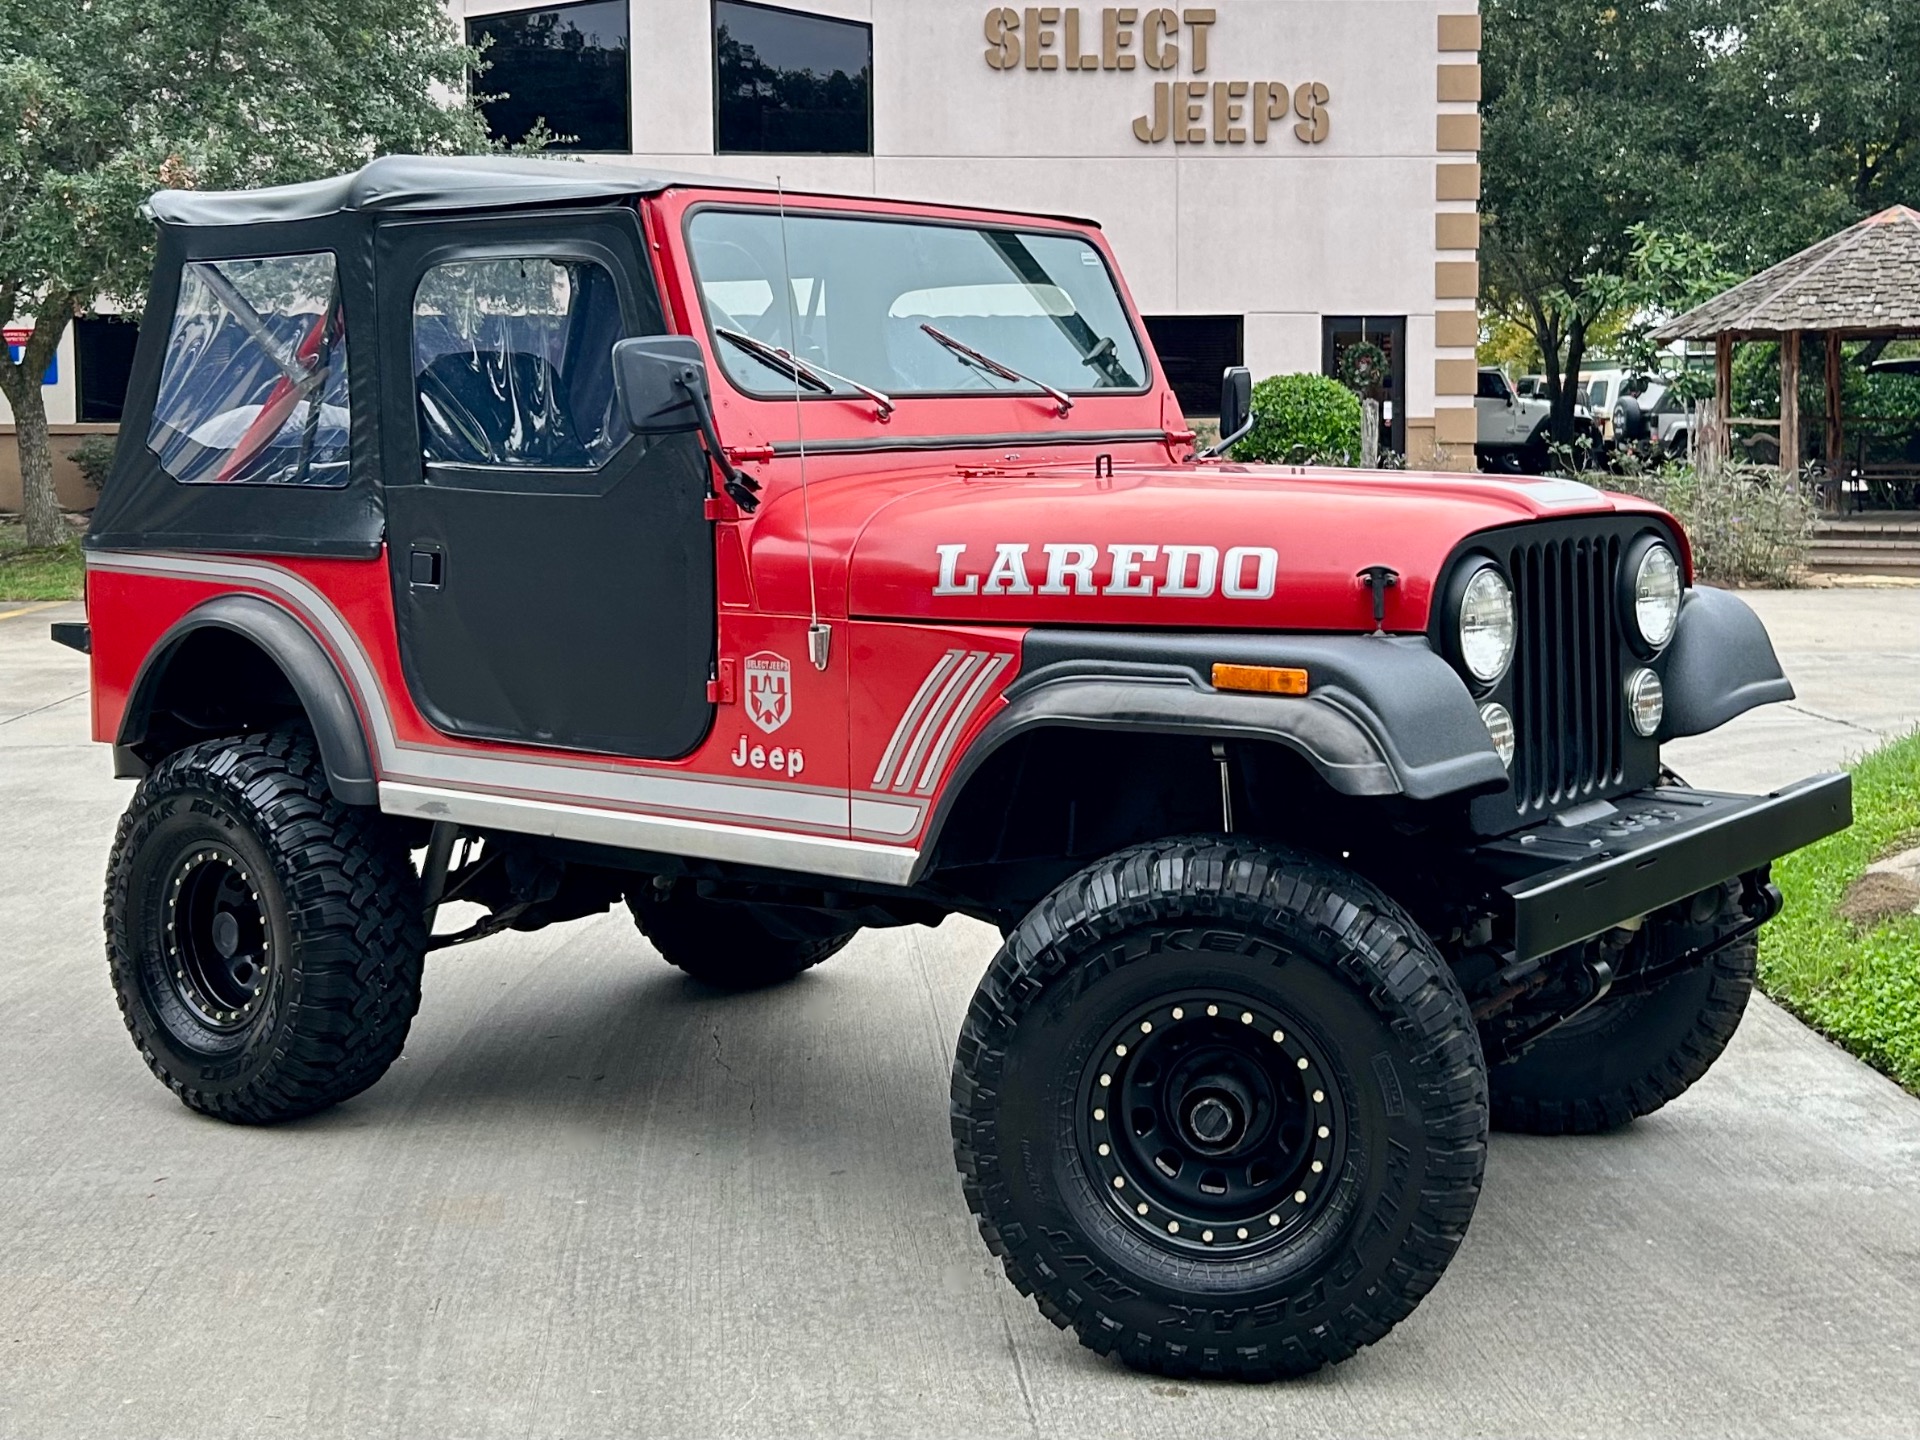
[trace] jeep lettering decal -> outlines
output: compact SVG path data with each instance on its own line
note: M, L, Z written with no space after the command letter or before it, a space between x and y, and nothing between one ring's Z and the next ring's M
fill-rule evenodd
M792 715L792 679L790 662L774 652L761 651L746 657L743 664L745 683L745 706L748 719L765 733L771 733L783 726Z
M1103 546L1078 542L1043 543L1036 548L1020 542L999 542L990 560L970 558L966 543L936 544L937 574L933 596L1064 595L1184 598L1201 599L1216 595L1235 600L1266 600L1275 594L1278 565L1277 549L1263 546L1235 546L1224 551L1210 545L1119 543Z

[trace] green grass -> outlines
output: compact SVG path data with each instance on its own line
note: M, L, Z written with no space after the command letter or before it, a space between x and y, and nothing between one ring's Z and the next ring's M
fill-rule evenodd
M1760 983L1765 993L1854 1054L1920 1095L1920 916L1904 915L1861 931L1834 911L1850 883L1872 862L1920 842L1920 732L1871 754L1854 767L1855 824L1849 829L1781 860L1772 872L1786 898L1785 912L1761 932Z
M79 537L55 547L27 548L20 525L0 523L0 602L12 601L76 600L81 598L84 568Z

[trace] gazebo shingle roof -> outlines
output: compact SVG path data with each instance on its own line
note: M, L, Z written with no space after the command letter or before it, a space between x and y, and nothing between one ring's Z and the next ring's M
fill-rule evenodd
M1806 249L1658 327L1652 334L1657 341L1708 337L1727 332L1745 335L1779 334L1791 331L1920 331L1920 211L1896 205Z

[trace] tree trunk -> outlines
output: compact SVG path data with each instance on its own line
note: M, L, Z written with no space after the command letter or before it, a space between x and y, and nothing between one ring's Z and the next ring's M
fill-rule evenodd
M36 547L60 544L73 537L62 515L54 486L53 463L42 380L72 313L72 296L49 296L41 309L17 366L0 356L0 386L13 412L22 489L22 511L27 545Z
M1554 397L1550 423L1554 440L1561 445L1571 444L1573 437L1579 372L1584 359L1586 324L1576 313L1568 327L1567 358L1560 393Z

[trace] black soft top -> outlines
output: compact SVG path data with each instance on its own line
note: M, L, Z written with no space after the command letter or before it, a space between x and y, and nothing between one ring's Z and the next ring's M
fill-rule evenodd
M228 226L313 220L350 213L477 210L601 200L655 194L678 186L762 191L771 188L765 181L676 173L620 161L504 156L394 156L375 159L355 172L311 182L239 191L162 190L151 197L147 205L153 219L170 226ZM1080 224L1094 224L1078 217L1052 216Z
M676 185L748 189L751 182L661 172L629 163L507 156L382 156L348 174L310 182L238 191L162 190L148 201L151 216L165 225L212 226L296 221L364 211L437 211L561 203L657 193Z

